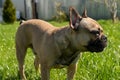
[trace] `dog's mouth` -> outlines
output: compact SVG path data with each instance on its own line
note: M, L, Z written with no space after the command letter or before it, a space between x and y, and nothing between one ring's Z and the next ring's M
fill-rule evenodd
M94 40L89 41L88 46L86 46L88 50L88 51L93 52L102 52L107 45L107 37L103 36L102 35L101 39L97 38L97 39L93 41Z

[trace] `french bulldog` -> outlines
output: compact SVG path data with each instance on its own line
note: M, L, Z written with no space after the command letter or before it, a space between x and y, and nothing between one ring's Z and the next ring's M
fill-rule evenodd
M67 80L73 80L75 72L76 72L77 62L80 56L80 52L88 52L86 51L93 52L102 52L107 45L107 38L103 32L103 29L98 22L93 19L87 16L87 12L85 9L84 11L82 15L82 16L72 7L70 7L69 10L69 17L70 15L69 25L64 27L56 27L45 21L38 19L33 19L25 21L22 21L16 33L15 41L16 47L16 55L18 62L20 76L22 80L26 80L26 77L24 73L24 61L26 53L27 48L31 48L32 49L35 56L34 64L36 69L40 68L41 71L41 80L49 80L50 78L50 70L53 68L66 68L67 70Z

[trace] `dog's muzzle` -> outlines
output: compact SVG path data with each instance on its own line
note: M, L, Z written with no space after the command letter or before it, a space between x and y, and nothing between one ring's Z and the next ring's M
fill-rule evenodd
M101 38L97 38L97 39L93 41L94 40L89 41L88 46L87 47L88 51L93 52L100 52L104 50L104 49L107 45L107 37L104 35L102 35Z

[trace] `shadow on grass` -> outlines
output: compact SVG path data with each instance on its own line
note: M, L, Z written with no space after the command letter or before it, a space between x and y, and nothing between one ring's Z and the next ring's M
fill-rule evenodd
M7 76L3 74L0 74L0 80L21 80L20 77L20 75L18 71L17 75L9 75ZM41 78L36 75L33 75L32 77L32 73L29 73L25 72L25 73L27 80L41 80Z
M0 80L19 80L21 79L17 76L8 76L6 77L0 74Z

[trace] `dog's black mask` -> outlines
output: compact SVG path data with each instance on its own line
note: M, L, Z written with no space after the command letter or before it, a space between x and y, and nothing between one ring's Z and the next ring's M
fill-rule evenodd
M93 52L100 52L104 50L104 49L107 45L107 37L103 35L102 34L101 38L97 38L97 39L93 41L94 40L89 41L88 46L86 46L88 50L88 51Z

